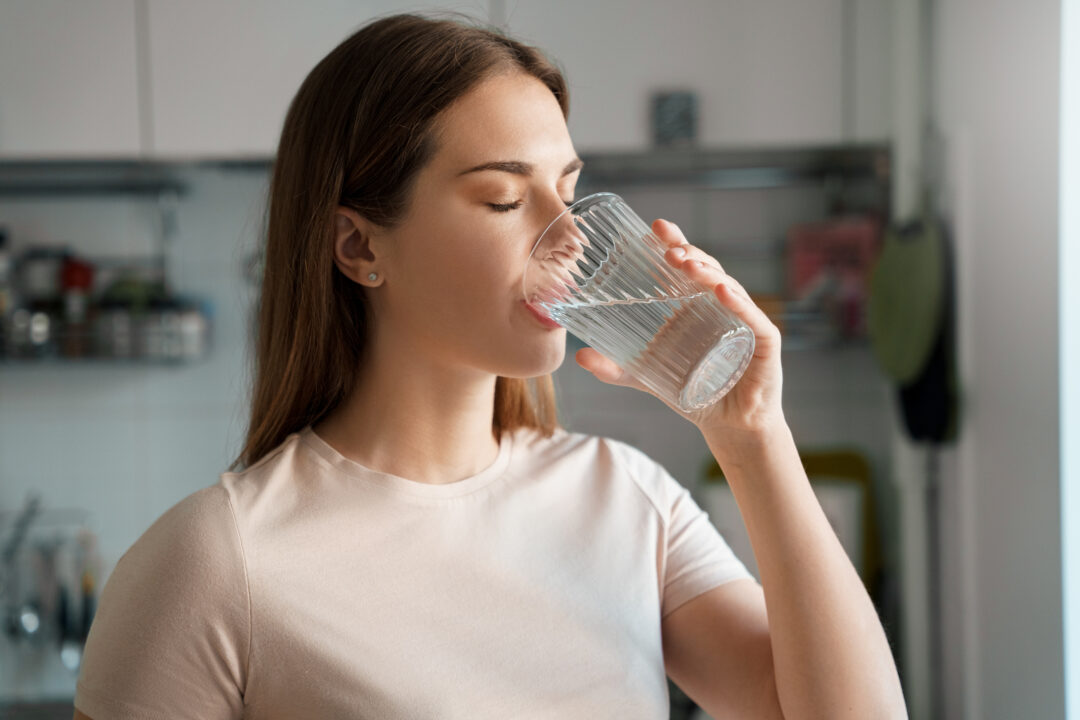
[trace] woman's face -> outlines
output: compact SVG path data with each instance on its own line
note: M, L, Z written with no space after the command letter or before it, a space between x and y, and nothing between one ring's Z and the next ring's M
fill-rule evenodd
M574 197L580 165L559 105L551 91L539 80L522 72L489 78L448 108L439 118L436 155L417 176L408 213L399 225L372 237L373 262L385 281L370 292L379 339L402 332L408 335L394 338L420 352L489 373L511 377L531 377L555 371L565 357L565 329L545 326L524 304L521 292L524 266L539 235Z

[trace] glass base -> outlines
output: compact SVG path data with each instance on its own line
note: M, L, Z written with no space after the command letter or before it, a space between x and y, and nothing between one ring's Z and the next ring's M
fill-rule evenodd
M685 412L697 411L709 406L729 392L740 379L752 360L754 349L754 336L749 329L741 328L735 332L723 337L708 351L691 371L679 395L678 406Z

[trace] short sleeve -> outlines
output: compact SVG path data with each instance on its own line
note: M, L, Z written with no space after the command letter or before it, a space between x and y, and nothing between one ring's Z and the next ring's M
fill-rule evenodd
M661 468L664 478L667 515L666 532L666 555L662 604L662 617L666 616L685 603L703 593L732 580L753 577L729 546L705 512L700 508L687 489Z
M705 592L733 580L753 577L729 546L708 516L695 501L687 488L682 485L660 464L638 449L621 442L615 442L616 449L645 493L649 495L661 517L662 531L660 567L661 571L661 616L665 617L683 604Z
M95 720L115 720L141 718L197 718L204 720L241 718L250 638L249 592L242 545L228 490L219 483L189 495L160 516L120 559L103 588L87 641L76 690L75 707Z

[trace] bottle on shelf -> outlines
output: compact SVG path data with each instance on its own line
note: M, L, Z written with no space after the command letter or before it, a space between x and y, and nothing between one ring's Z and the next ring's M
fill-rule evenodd
M66 247L41 245L28 248L21 256L16 266L20 299L19 306L12 314L12 329L11 342L14 356L37 358L54 356L57 349L57 334L63 315L63 303L60 288L60 270L65 258L70 252Z
M0 357L18 361L99 359L173 364L198 361L208 353L213 306L207 299L175 294L161 272L140 259L117 262L110 258L89 259L77 256L66 246L34 245L26 248L14 262L7 261L7 242L0 242L0 345ZM5 272L5 262L11 266L11 272Z
M61 288L63 299L63 331L61 335L60 350L63 356L69 358L81 358L92 354L90 329L91 325L89 301L93 282L94 267L89 263L69 254L64 260L61 270Z

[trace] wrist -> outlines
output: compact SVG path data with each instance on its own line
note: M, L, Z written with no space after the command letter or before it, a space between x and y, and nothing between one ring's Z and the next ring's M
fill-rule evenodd
M759 465L771 454L794 447L794 439L785 419L781 416L749 427L733 428L702 428L701 432L710 450L722 469L728 471L751 465Z

